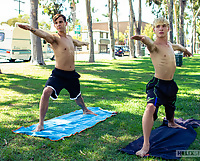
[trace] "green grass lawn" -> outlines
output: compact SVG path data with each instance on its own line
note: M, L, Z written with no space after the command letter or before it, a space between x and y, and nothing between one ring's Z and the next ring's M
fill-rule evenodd
M54 66L55 62L46 62L47 66L34 66L29 63L4 64L1 68L4 74L0 75L0 151L0 160L18 161L37 160L96 160L115 160L119 161L124 160L144 160L134 155L123 154L117 150L122 148L142 135L142 116L144 112L146 104L146 98L145 87L147 83L154 75L154 70L150 58L146 57L134 59L125 58L117 60L103 60L92 63L83 62L83 61L76 62L76 71L82 75L80 79L82 95L87 106L90 107L100 107L104 109L118 112L118 114L95 126L80 133L56 142L47 139L18 134L15 134L11 131L23 126L28 126L38 123L39 113L38 107L43 88ZM177 68L174 78L178 85L179 89L176 107L175 118L180 118L187 119L191 118L200 119L200 56L195 55L194 57L183 59L183 66ZM46 120L80 109L75 102L70 100L68 92L63 89L57 101L50 100L49 109L45 118ZM154 129L160 126L165 115L164 107L160 106L158 117L154 124ZM200 150L200 129L198 127L196 140L190 145L189 150ZM159 160L159 158L146 158L145 160ZM199 158L190 158L190 160L199 160ZM183 158L180 160L188 160L188 158Z

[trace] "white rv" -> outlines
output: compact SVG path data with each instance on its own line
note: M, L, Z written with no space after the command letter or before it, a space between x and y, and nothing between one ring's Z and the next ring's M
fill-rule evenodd
M24 30L18 27L12 27L8 25L4 24L5 25L0 26L0 58L3 59L10 60L8 61L13 62L17 59L28 61L31 59L31 45L30 32L26 30ZM43 55L44 59L52 59L54 54L53 55L53 51L50 47L50 44L49 44L43 39L41 39Z

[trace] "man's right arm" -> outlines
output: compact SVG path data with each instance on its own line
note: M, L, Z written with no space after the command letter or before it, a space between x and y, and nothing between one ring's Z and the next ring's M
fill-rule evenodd
M51 43L55 42L55 37L52 35L46 32L45 32L42 30L34 28L28 25L26 25L18 24L18 27L22 28L22 29L31 31L32 33L41 38L45 39L48 43L53 44Z
M134 35L136 36L132 36L131 39L133 39L141 41L145 44L150 52L153 52L156 48L155 44L154 43L149 37L141 35Z

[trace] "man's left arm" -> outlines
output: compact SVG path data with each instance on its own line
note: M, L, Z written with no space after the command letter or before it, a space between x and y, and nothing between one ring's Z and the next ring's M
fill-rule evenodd
M172 44L172 46L173 50L178 51L182 51L184 56L187 56L185 57L190 56L188 57L192 56L192 55L186 48L179 44Z
M84 46L84 45L86 46L90 43L86 42L82 42L78 40L74 39L72 39L75 46Z

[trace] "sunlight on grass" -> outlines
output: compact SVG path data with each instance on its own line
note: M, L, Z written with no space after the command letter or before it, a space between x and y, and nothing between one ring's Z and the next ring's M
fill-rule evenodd
M154 76L154 70L150 58L148 57L133 59L127 57L117 60L110 60L98 61L94 63L89 63L81 61L76 62L76 70L80 75L81 92L87 107L100 107L106 110L119 112L118 114L78 134L57 142L53 142L47 139L39 138L16 134L11 132L21 126L29 126L38 123L39 115L39 102L46 81L54 68L55 61L48 61L45 66L35 66L28 63L9 63L3 64L1 68L4 74L0 75L0 132L0 157L3 160L45 160L83 160L128 160L143 160L134 155L123 154L116 150L125 146L142 135L142 117L146 107L146 97L145 88L147 83ZM179 88L176 105L175 118L180 118L187 119L191 118L200 119L200 77L199 66L200 56L196 56L187 59L183 58L183 67L177 67L174 79L177 83ZM69 94L66 90L62 90L57 100L49 100L49 108L45 118L46 120L80 109L75 102L69 99ZM161 106L158 113L158 119L155 121L153 129L160 126L165 116L165 108ZM200 147L199 136L200 132L197 128L197 138L188 149L197 149ZM144 160L156 160L150 157Z

